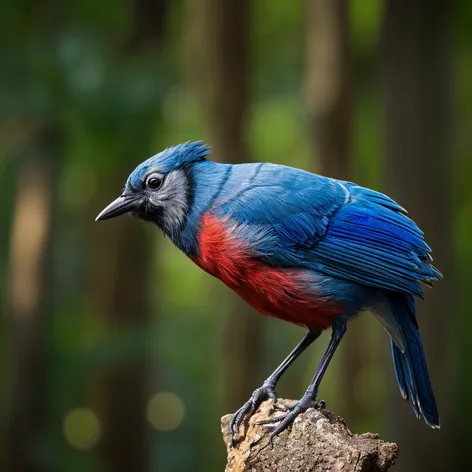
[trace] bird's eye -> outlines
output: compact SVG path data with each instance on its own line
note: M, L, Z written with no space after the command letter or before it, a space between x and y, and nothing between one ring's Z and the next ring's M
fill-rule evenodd
M157 174L151 174L146 180L146 187L152 190L157 190L162 186L164 179L163 175Z

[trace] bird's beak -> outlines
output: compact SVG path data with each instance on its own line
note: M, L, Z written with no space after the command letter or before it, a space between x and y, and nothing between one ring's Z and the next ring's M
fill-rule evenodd
M138 195L123 194L107 206L105 209L100 212L95 221L110 219L121 215L129 212L136 208L139 200L142 198Z

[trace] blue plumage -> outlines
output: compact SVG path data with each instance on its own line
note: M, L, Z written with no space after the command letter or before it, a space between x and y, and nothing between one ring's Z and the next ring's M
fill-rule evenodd
M199 142L189 142L173 146L164 150L158 154L148 159L139 165L129 177L127 182L127 186L137 189L142 185L148 172L158 166L160 172L165 173L202 160L208 155L210 151L208 147Z
M417 417L423 416L428 425L434 428L439 428L439 416L435 402L419 332L416 318L414 302L412 296L399 293L390 293L389 297L392 309L402 336L405 347L403 353L392 340L392 354L397 381L403 397L410 401Z
M333 335L330 346L311 384L295 409L287 415L275 429L273 436L285 427L315 398L322 375L345 331L346 321L361 310L371 310L382 323L392 339L392 354L397 381L402 395L411 402L415 414L423 416L430 426L439 428L439 419L418 329L413 296L423 297L422 284L430 284L442 276L432 264L431 250L425 242L423 234L401 206L385 195L351 183L328 178L290 167L265 163L232 165L218 163L205 159L210 150L200 143L185 143L167 149L139 165L128 179L124 194L103 211L97 219L105 219L130 211L139 217L157 223L179 248L206 270L215 274L235 271L229 279L240 277L234 289L255 306L265 306L263 298L267 295L281 318L284 292L290 299L303 300L311 317L313 305L319 307L320 316L332 316ZM235 428L266 396L275 397L275 383L298 354L289 356L236 414L231 427ZM301 352L319 335L318 328L324 325L307 318L308 334L297 348ZM272 284L274 280L284 280L291 288L284 291ZM267 286L243 287L255 280ZM213 224L209 230L205 220L209 215ZM210 246L217 254L207 253ZM202 243L208 249L203 255ZM222 263L222 271L214 268ZM225 246L233 248L224 253Z
M289 167L270 164L257 165L246 164L240 166L227 183L221 200L215 200L215 210L218 215L228 217L237 222L246 223L265 227L268 237L268 245L263 240L254 245L254 250L261 255L267 254L271 264L287 267L298 265L336 277L377 288L402 291L414 295L423 296L420 283L438 279L441 275L430 263L429 248L424 241L423 234L411 219L406 216L405 210L385 195L348 183L326 178ZM241 190L233 191L241 185L240 175L249 176L255 167L259 170Z

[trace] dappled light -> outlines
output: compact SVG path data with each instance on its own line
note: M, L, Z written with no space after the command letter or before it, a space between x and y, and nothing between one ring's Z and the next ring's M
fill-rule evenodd
M184 419L185 411L183 402L177 395L167 392L162 392L153 396L149 401L147 405L147 418L150 424L158 431L172 431L178 428Z
M87 450L91 449L97 445L100 439L102 432L102 426L98 417L94 411L88 408L82 407L70 410L65 416L63 422L63 433L66 440L71 446L80 450Z

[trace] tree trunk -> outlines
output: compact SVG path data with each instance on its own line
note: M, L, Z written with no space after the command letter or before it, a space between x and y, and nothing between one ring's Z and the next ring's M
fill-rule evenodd
M440 432L429 430L424 423L416 420L410 409L401 400L398 392L392 392L393 422L402 452L401 464L404 470L418 471L427 470L451 470L451 438L450 387L453 383L448 347L451 343L451 327L455 326L453 317L455 296L451 255L451 167L450 128L451 106L451 2L419 0L390 0L387 5L384 29L384 48L386 83L387 129L387 177L391 196L409 210L411 216L425 232L427 242L433 249L435 264L446 277L432 290L427 290L425 303L419 302L419 321L434 390L437 398L443 428Z
M349 42L349 28L348 5L346 0L307 0L305 4L305 12L307 36L306 45L306 85L309 126L309 138L313 160L317 163L321 174L344 180L351 180L352 91L351 54ZM343 398L342 411L353 425L358 425L365 412L365 405L359 400L360 395L356 394L357 378L366 362L367 358L362 340L365 327L362 322L357 321L349 325L349 333L344 342L341 349L343 367L341 391L352 392Z
M309 125L309 134L314 162L318 161L322 172L331 177L345 179L350 174L349 161L351 153L351 127L352 123L351 92L348 7L346 0L306 0L305 12L307 35L306 52L306 84Z
M123 340L123 333L131 334L148 325L150 310L148 292L148 285L151 261L154 260L152 246L143 226L134 224L125 217L101 226L94 239L96 244L92 252L91 283L90 290L94 311L102 314L107 321L110 339ZM142 472L149 469L148 433L145 415L145 405L149 395L148 374L149 366L142 353L137 358L128 354L124 360L119 355L120 363L111 365L101 377L101 412L104 434L102 449L103 455L109 469L115 472ZM122 186L121 180L114 188Z
M47 413L46 409L48 365L44 355L44 350L47 345L50 315L52 310L51 287L51 245L53 214L54 168L60 155L57 131L50 128L41 132L40 141L21 165L13 224L12 229L9 268L9 281L6 311L11 333L11 375L10 400L8 465L5 469L11 472L33 472L41 470L38 464L39 442Z
M169 4L166 0L132 0L132 28L130 32L130 36L124 47L125 51L131 55L137 52L142 52L145 50L152 51L157 47L161 47L166 34L166 23Z
M106 320L110 331L110 339L126 334L142 333L150 323L150 310L149 281L155 248L142 225L133 224L125 218L120 218L104 225L93 239L97 241L92 266L93 273L91 278L94 282L91 288L95 305ZM138 357L129 352L126 358L114 366L103 376L101 393L104 430L102 449L104 459L109 469L114 472L143 472L150 469L148 425L146 421L146 403L150 395L149 362L145 357L146 349L142 348ZM129 38L123 43L122 60L126 61L138 55L155 54L163 43L167 18L167 1L133 0L132 5L133 18ZM132 146L136 153L146 155L153 128L148 122L143 125L138 140ZM130 159L122 158L117 170L115 184L109 195L121 188L130 170ZM160 110L156 109L154 115L136 115L133 119L152 120L159 116ZM159 287L158 281L152 280L153 287Z
M192 77L201 96L213 152L215 159L234 163L250 161L245 129L249 103L250 74L248 41L249 31L249 2L245 0L203 0L199 2L189 2L189 8L194 30L190 34L191 41L189 57ZM260 377L261 337L260 319L241 299L232 293L228 293L231 303L231 308L226 323L223 340L226 378L224 378L226 411L234 410L247 400L252 392L264 380Z

